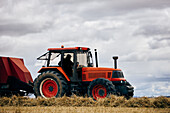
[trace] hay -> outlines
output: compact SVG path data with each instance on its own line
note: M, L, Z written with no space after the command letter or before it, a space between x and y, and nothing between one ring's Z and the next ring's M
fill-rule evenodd
M163 96L152 98L143 97L139 98L132 98L128 100L123 97L119 97L112 95L110 97L102 99L98 99L98 101L94 101L92 98L86 97L81 97L74 95L70 97L65 96L58 98L51 98L47 99L39 97L37 98L33 98L17 96L13 95L15 96L9 97L1 97L0 100L0 106L30 106L28 107L35 106L57 106L62 107L60 106L67 107L96 107L100 106L107 107L137 107L144 108L142 107L149 108L170 108L170 98L163 97Z

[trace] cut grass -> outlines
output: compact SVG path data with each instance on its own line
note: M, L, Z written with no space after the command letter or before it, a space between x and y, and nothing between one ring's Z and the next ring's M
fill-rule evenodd
M95 101L91 98L85 97L80 97L73 95L72 97L68 97L64 96L60 98L51 98L47 99L43 98L31 98L27 97L13 96L9 98L8 97L4 97L0 98L0 106L6 106L4 107L13 106L17 107L28 106L26 107L40 106L44 107L46 106L65 107L102 107L125 107L146 108L170 108L170 98L163 97L163 96L152 98L143 97L139 98L132 98L128 100L127 100L123 97L119 97L112 95L110 97L102 99L97 100L99 101Z

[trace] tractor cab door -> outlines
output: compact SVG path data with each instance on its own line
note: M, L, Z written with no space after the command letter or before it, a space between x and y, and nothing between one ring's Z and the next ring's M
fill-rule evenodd
M93 62L91 53L86 51L75 51L73 52L66 52L62 53L62 58L61 62L62 62L61 66L69 78L72 82L78 82L82 81L82 68L85 67L93 67Z
M78 82L82 80L81 77L81 73L82 67L85 67L83 66L87 67L87 57L86 53L83 53L78 51L74 51L70 52L71 51L65 51L62 55L62 61L61 66L69 78L72 82Z
M78 52L77 55L77 65L76 70L77 68L76 72L77 70L78 81L82 81L82 68L85 67L93 67L93 64L92 55L90 51L89 52L85 51L87 52Z

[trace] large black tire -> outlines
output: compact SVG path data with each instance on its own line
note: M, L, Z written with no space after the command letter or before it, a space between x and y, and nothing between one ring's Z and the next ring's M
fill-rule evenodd
M102 78L99 78L94 80L89 84L88 91L88 96L94 98L92 99L97 100L99 98L103 98L107 97L111 94L116 94L116 90L114 84L113 86L112 82L106 79Z
M126 95L125 96L126 99L129 99L133 97L134 93L134 88L127 80L126 85L126 86L128 90L128 94Z
M61 75L55 71L48 71L41 73L34 81L34 93L36 97L40 96L45 98L56 97L61 97L65 94L68 89L68 86L66 80L61 76L63 75Z

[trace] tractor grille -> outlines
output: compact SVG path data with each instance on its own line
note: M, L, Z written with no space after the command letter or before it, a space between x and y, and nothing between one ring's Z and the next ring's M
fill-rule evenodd
M106 78L106 73L89 73L88 76L88 78Z

